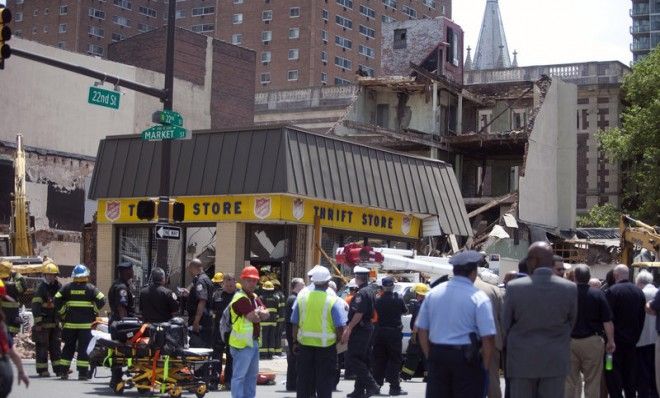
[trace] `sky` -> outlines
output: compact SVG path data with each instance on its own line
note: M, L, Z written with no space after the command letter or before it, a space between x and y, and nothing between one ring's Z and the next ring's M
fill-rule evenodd
M629 29L632 23L629 13L631 6L631 0L498 0L510 54L517 49L519 66L618 60L628 66L632 58L629 47L632 40ZM452 0L452 19L463 27L465 38L465 47L471 46L473 58L487 0Z

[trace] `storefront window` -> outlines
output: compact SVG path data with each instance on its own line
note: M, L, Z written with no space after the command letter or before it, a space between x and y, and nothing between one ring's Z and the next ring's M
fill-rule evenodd
M144 285L148 279L148 274L150 270L149 266L151 258L149 249L151 236L149 227L120 227L118 230L118 254L117 256L118 262L129 262L133 264L134 276L132 290L135 297L137 297L140 287ZM113 279L117 277L116 270L113 270Z
M213 226L191 227L186 227L186 264L195 257L201 260L205 271L211 279L215 272L216 244L216 228L214 224ZM181 281L181 273L185 273L185 269L179 268L177 277ZM183 276L183 280L189 282L190 278L187 274Z

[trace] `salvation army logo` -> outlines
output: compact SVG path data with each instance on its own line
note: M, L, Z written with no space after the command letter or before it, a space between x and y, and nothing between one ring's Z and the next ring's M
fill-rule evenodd
M401 229L401 230L404 235L408 235L411 229L412 217L410 216L404 216L402 220Z
M256 217L260 219L264 219L270 216L271 212L271 198L266 197L264 198L256 198L254 205L254 213Z
M303 218L304 214L304 202L302 199L298 198L293 201L293 215L295 219L299 220Z
M105 212L105 216L108 220L113 221L115 221L119 219L121 212L120 213L121 208L120 205L121 205L119 201L108 201L107 203L106 201Z

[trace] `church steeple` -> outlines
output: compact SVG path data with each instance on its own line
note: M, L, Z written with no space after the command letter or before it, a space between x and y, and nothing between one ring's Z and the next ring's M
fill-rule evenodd
M498 0L487 0L486 6L483 19L478 41L475 51L474 61L472 64L472 69L477 70L501 68L509 68L512 66L501 16L499 8Z
M464 63L464 70L468 71L472 69L471 49L471 48L469 45L467 48L467 56Z

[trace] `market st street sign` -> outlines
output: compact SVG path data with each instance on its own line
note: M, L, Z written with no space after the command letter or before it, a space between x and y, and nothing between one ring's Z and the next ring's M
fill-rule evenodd
M146 130L143 131L141 135L142 139L148 141L173 140L187 139L191 138L186 129L178 126L170 125L155 125Z

